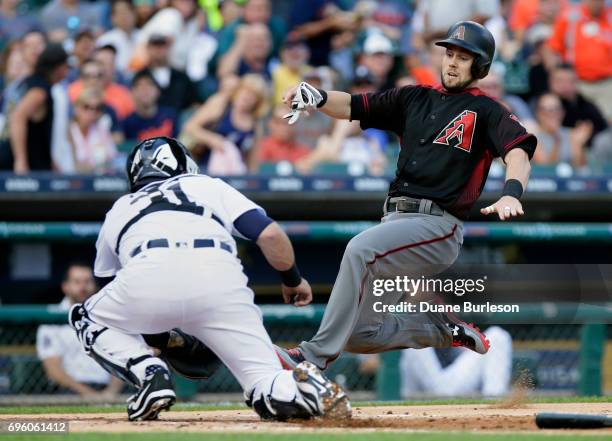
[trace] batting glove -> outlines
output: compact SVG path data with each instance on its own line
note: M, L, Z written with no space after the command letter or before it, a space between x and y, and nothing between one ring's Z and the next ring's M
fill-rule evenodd
M305 82L302 82L298 87L291 104L292 111L282 117L289 120L288 122L291 126L298 120L302 113L309 114L308 109L316 109L323 100L324 99L320 92L317 89Z

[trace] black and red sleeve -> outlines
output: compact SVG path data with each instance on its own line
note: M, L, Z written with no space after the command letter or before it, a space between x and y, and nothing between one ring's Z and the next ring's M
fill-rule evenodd
M528 133L517 117L499 104L495 103L491 116L488 122L487 134L488 136L488 144L493 152L494 156L504 158L509 151L515 148L520 148L526 151L531 160L537 144L537 139L533 134Z
M414 85L401 88L391 89L383 92L375 93L355 94L351 95L351 120L359 120L362 129L373 128L392 131L401 136L402 136L406 120L406 110L410 104L413 93Z

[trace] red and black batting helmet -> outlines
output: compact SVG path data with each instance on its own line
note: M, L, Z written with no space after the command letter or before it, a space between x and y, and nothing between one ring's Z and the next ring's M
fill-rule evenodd
M488 29L478 23L470 21L461 21L450 27L446 39L436 42L435 45L446 47L451 46L457 46L470 52L475 56L472 66L472 76L476 79L484 78L488 74L495 51L495 41L493 36Z

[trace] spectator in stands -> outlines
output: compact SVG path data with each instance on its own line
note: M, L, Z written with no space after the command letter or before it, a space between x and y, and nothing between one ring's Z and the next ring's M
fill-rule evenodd
M74 46L69 62L71 69L66 80L70 83L74 81L78 78L82 64L91 57L95 48L95 41L93 33L89 30L83 30L78 32L74 40Z
M244 0L222 0L219 5L219 9L222 19L222 25L225 24L225 26L220 28L222 29L226 28L235 21L240 20L244 15ZM219 32L219 29L215 30Z
M118 394L123 386L121 380L111 376L92 359L83 352L82 347L73 329L67 324L61 325L43 325L38 328L36 339L36 347L38 356L42 363L48 378L55 384L61 388L89 398L109 398ZM74 303L82 303L95 292L95 284L91 268L87 264L73 263L67 268L61 288L65 296L58 306L60 310L67 312Z
M351 12L346 12L339 9L337 0L293 0L289 23L290 32L287 37L292 40L305 40L309 47L311 55L310 61L313 66L325 66L329 64L329 58L332 48L332 37L338 33L357 30L360 24L358 15Z
M426 42L426 53L423 54L414 52L408 54L404 56L404 66L406 71L416 82L416 84L434 86L440 82L442 67L442 62L445 52L445 48L435 44L438 38L432 38Z
M23 59L20 42L18 41L13 41L4 49L0 63L1 76L0 87L0 164L5 164L10 165L11 157L10 151L9 124L10 113L11 114L21 97L20 87L23 83L23 79L28 76L28 68Z
M29 72L28 75L33 73L38 58L45 48L47 43L47 40L45 34L38 30L34 30L26 33L21 39L21 49L23 58Z
M217 39L202 25L198 27L199 31L192 41L187 56L185 71L191 80L197 83L202 82L202 87L216 90L217 85L214 77L215 71L209 71L209 65L215 54L218 44ZM205 17L200 14L198 17L200 21L205 21ZM206 79L210 85L203 83ZM208 90L206 96L211 95Z
M212 68L215 68L220 58L228 52L235 43L235 40L238 36L238 30L244 26L256 24L262 24L267 27L271 37L271 55L278 56L280 48L285 39L286 31L285 23L280 19L272 15L272 8L269 0L247 0L244 6L242 17L232 23L227 23L220 31L218 35L218 45L217 52L214 59ZM306 15L314 5L310 5L303 11Z
M261 140L259 148L259 162L275 162L286 161L294 163L310 154L311 149L306 145L298 143L295 138L294 125L287 124L287 120L282 117L288 112L285 106L279 105L275 109L268 123L269 135Z
M512 369L512 338L507 331L498 326L494 326L484 330L491 343L491 348L487 354L481 355L464 348L454 348L443 351L453 360L444 367L435 348L415 349L406 349L402 351L399 367L401 382L401 398L411 398L421 395L440 397L471 396L478 395L488 397L496 397L506 395L510 389Z
M104 107L103 97L101 89L84 88L77 97L74 107L74 117L69 126L68 140L71 146L74 159L75 171L79 173L91 173L100 174L110 172L115 168L113 162L117 154L116 147L110 129L101 119Z
M133 112L134 104L129 90L124 86L114 81L115 73L115 49L111 46L104 46L95 50L93 58L100 66L102 75L101 84L104 95L104 103L111 107L120 120L124 119L128 115ZM68 90L71 103L74 102L79 95L84 86L83 79L79 79L70 85Z
M103 18L98 9L93 3L76 0L52 0L44 6L41 12L40 18L42 26L48 35L51 41L59 42L74 36L79 29L91 29L94 33L99 34L103 29L102 18Z
M205 18L201 9L199 9L196 0L171 0L168 6L155 13L141 29L139 38L140 42L136 54L136 58L143 58L146 65L146 45L154 35L163 35L168 39L170 44L169 65L180 71L186 71L190 53L196 48L195 44L201 29L204 25ZM145 67L142 63L139 67Z
M64 79L68 71L68 56L61 46L57 44L49 44L40 55L33 74L24 80L25 93L10 118L10 137L13 160L12 168L15 173L22 174L34 170L51 170L51 141L53 117L53 99L51 93L52 85Z
M311 112L308 118L304 118L299 124L294 124L293 129L296 139L299 144L305 144L312 150L317 146L320 136L327 135L331 132L334 124L334 120L322 112ZM304 75L304 80L313 86L324 90L333 89L333 71L329 68L321 66L313 69Z
M608 167L612 166L612 123L608 127L608 128L594 137L592 147L589 153L589 165L593 168Z
M499 14L499 1L463 0L465 1L447 0L430 0L418 2L413 21L413 44L417 49L421 49L425 47L425 43L433 38L441 35L445 35L449 27L456 22L464 20L471 20L483 24L489 19Z
M311 154L298 162L295 167L302 173L308 174L321 163L329 162L346 164L351 169L362 173L366 171L374 175L382 175L386 164L386 158L384 151L388 141L388 137L384 131L375 129L360 130L359 121L337 120L330 135L320 137L316 148ZM366 70L357 69L354 82L351 89L351 94L371 93L375 91L376 86L373 79Z
M406 53L411 50L411 39L412 35L411 24L413 12L412 4L401 0L380 0L375 2L362 2L357 4L355 8L357 12L364 16L364 22L362 26L367 29L375 28L382 32L385 36L395 42L399 43L399 53Z
M519 96L506 94L502 78L495 64L486 77L478 81L477 86L489 96L503 104L507 109L517 117L530 133L536 130L537 124L533 115L528 105Z
M370 76L374 84L376 91L383 91L394 87L395 77L394 79L392 71L394 64L394 50L392 41L380 33L372 33L365 39L363 47L363 53L358 56L358 66L366 69Z
M106 45L104 46L96 47L91 56L101 64L105 79L110 82L113 82L123 86L129 83L124 73L116 69L116 65L117 51L115 47L111 45ZM123 91L127 90L124 86Z
M21 39L27 32L40 29L40 25L33 15L27 14L21 14L18 9L19 1L17 0L0 0L0 47L2 47L11 41Z
M579 122L573 130L562 126L564 113L561 101L556 95L548 93L538 98L536 112L536 117L538 124L538 128L536 132L538 143L533 159L536 164L547 165L556 164L561 162L570 164L576 167L584 166L586 162L586 144L592 133L592 122Z
M158 106L157 102L160 95L160 88L151 74L148 70L143 70L135 75L132 82L132 95L134 99L135 107L135 111L127 117L123 123L123 132L127 140L142 141L148 138L163 136L170 137L176 137L178 130L177 116L175 110L167 107Z
M292 86L301 82L308 71L312 69L308 64L309 53L307 47L303 41L286 41L283 45L280 52L280 57L281 63L276 67L272 73L273 86L274 90L274 103L278 104L282 103L282 97L284 92Z
M271 36L267 27L262 24L252 24L254 25L245 26L238 29L236 38L230 50L220 59L217 73L217 77L222 78L231 75L236 75L241 76L249 73L262 75L268 80L272 79L271 68L269 61L271 54Z
M549 91L549 72L545 63L547 50L546 46L550 33L546 29L542 29L539 33L535 32L531 33L528 44L532 48L531 52L525 61L527 62L529 70L528 76L529 92L524 95L525 99L530 101Z
M102 91L104 90L104 76L103 65L98 61L94 59L89 59L82 64L79 79L81 80L83 89L92 89ZM100 123L112 132L113 141L117 144L121 144L124 138L120 121L114 109L104 102Z
M156 0L133 0L134 9L136 16L136 27L140 29L146 24L157 10L156 4Z
M515 0L511 3L508 23L509 27L513 34L513 39L521 46L529 41L533 32L540 32L546 28L551 32L556 18L559 13L566 5L567 1L563 0Z
M23 58L20 41L13 41L7 45L0 55L0 105L5 106L7 87L11 87L16 81L25 77L30 72Z
M550 87L550 91L560 97L563 106L564 112L563 126L574 128L579 121L590 121L593 125L593 132L588 144L590 144L594 136L607 128L607 123L597 106L585 98L582 94L578 92L578 80L575 72L572 66L567 64L560 64L552 69L549 80Z
M595 102L603 112L607 119L612 119L612 58L611 54L612 40L612 7L607 7L604 0L582 0L580 4L568 6L564 12L557 17L552 35L548 41L547 62L549 69L560 60L571 63L575 66L576 71L579 81L578 88L585 97Z
M257 156L254 152L261 129L261 119L267 112L269 96L267 84L261 76L254 74L248 74L239 79L237 85L231 78L225 79L219 92L211 97L184 125L182 138L192 151L200 158L200 162L204 167L208 167L208 174L222 174L220 170L224 169L235 174L245 166L252 171L257 171ZM237 163L239 159L242 163L242 167Z
M96 41L96 45L99 47L110 45L114 47L117 51L115 68L121 72L127 72L129 67L130 61L137 43L139 33L136 27L136 16L133 4L128 0L117 0L112 2L111 9L111 19L113 28L101 35Z
M183 71L171 67L169 63L169 58L171 39L166 36L154 34L150 38L147 45L148 58L149 62L148 69L161 89L161 93L158 103L161 106L165 106L173 109L177 112L180 112L199 102L199 97L197 89L195 85Z

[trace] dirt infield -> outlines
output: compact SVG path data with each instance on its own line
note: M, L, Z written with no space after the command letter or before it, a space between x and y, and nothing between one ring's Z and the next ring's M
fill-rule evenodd
M0 415L0 422L4 421L43 420L47 421L62 420L70 421L70 432L173 432L177 431L192 432L235 432L284 433L311 431L350 432L365 432L374 430L405 431L419 430L432 431L468 431L521 432L538 430L534 422L534 415L539 412L564 412L571 413L612 414L612 406L608 403L553 403L555 404L485 405L445 405L356 407L352 419L339 421L330 420L292 421L287 423L263 422L249 409L217 411L187 411L163 413L158 421L129 423L124 413L89 414L5 415ZM583 433L612 434L612 429L588 431L565 431L565 433Z

